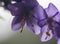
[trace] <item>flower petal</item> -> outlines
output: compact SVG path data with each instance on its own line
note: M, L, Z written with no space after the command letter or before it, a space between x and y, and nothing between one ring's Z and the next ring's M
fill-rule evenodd
M13 16L19 16L22 12L23 8L23 4L21 3L17 3L13 4L9 4L8 7L9 10Z
M51 29L50 31L47 24L46 26L45 26L40 30L42 30L41 35L42 33L41 40L43 42L45 42L51 39L53 35L52 36L52 32ZM46 33L46 31L47 33L49 29L49 34L51 35L49 37Z
M21 19L19 16L17 16L13 19L12 24L12 30L14 30L15 31L20 29L21 27L21 23L20 25Z
M57 44L60 44L60 38L57 39Z
M54 35L57 41L57 44L60 44L60 24L59 24L56 22L53 23L54 29Z
M32 19L28 20L30 19L26 20L27 28L37 35L40 34L40 29L41 29L39 25L37 24L38 20L33 17L30 18Z
M54 33L57 38L60 38L60 24L55 23L54 26L55 29L54 30L55 33Z
M25 5L32 6L33 7L38 5L38 4L37 0L22 0L22 3L27 4Z
M34 11L32 11L36 18L39 18L37 19L41 20L46 18L44 14L44 10L42 6L38 5L32 10Z
M33 28L31 25L27 25L27 28L33 32L33 33L37 35L41 33L40 32L41 28L37 25L35 24Z
M47 23L46 19L42 19L41 21L38 21L38 25L41 27L45 26L47 24L46 21Z
M60 16L59 18L60 14L59 12L53 19L58 22L60 22Z
M55 15L58 11L58 10L55 6L55 4L54 6L51 2L48 7L48 8L45 9L48 16L49 17L51 17Z

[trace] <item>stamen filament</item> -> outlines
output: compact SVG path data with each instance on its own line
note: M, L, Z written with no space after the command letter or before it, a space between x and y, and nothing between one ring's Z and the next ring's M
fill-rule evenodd
M24 16L21 21L21 26L22 28L20 32L24 31L23 30L23 28L25 24L24 22L25 18Z

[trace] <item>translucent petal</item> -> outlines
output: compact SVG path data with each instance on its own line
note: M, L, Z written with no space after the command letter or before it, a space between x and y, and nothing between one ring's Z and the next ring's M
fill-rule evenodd
M46 27L45 25L42 29L42 33L41 40L43 42L45 42L51 39L53 35L52 36L52 31L50 30L49 29L47 24ZM47 32L50 34L50 35L49 37L46 33ZM48 31L49 30L49 33Z
M20 29L21 28L21 24L20 21L21 23L21 18L18 16L17 16L13 19L12 24L12 30L14 30L15 31Z
M59 22L60 24L60 16L59 18L60 14L59 12L53 19L57 22Z
M54 6L51 2L48 7L48 8L45 9L46 13L47 13L48 17L51 17L55 15L58 11L58 10L55 6L55 4Z
M31 25L27 25L28 30L30 30L35 34L37 35L41 33L40 32L41 28L37 25L35 23L33 28Z

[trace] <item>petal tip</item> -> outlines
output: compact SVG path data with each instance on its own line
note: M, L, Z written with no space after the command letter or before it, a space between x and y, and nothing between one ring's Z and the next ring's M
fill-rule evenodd
M40 33L40 32L35 33L37 32L34 33L37 35L41 34Z
M60 44L60 39L58 39L57 44Z
M57 9L55 5L53 3L49 3L49 6L47 7L51 7Z
M16 31L20 29L20 25L19 27L20 24L15 24L17 25L13 25L12 28L13 31Z

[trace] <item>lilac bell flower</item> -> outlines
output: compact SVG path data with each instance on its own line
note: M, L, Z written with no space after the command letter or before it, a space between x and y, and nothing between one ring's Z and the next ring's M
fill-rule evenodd
M40 12L43 12L43 8L38 3L36 0L31 0L29 1L28 0L26 1L26 0L19 2L18 3L10 4L8 5L8 8L12 15L16 17L14 17L13 21L12 21L12 30L14 30L15 31L20 29L22 33L22 31L24 26L26 24L28 29L31 30L33 33L38 34L40 33L40 27L37 25L37 22L38 22L39 18L41 18L39 17L41 15L41 17L43 16L43 13ZM42 18L41 19L42 19Z
M51 3L50 3L48 7L44 9L45 13L44 12L45 18L46 19L43 19L38 23L41 28L42 26L41 32L42 37L41 35L41 41L44 42L48 41L49 40L54 36L55 36L57 40L57 44L60 44L60 13L56 7Z

